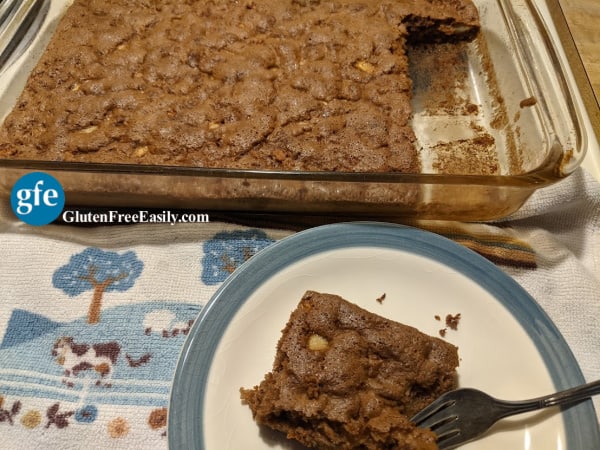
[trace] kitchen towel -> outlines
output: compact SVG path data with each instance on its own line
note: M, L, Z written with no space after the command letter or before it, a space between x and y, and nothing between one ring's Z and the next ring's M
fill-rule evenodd
M149 224L87 227L66 225L28 226L14 217L7 202L0 204L0 449L53 449L84 448L167 449L166 427L170 386L181 347L200 310L228 276L258 251L306 226L280 221L248 223L217 221L198 224ZM441 234L485 256L521 284L545 310L568 342L587 380L600 379L600 185L581 169L560 183L539 190L516 215L495 223L467 223L438 221L412 221L403 223Z

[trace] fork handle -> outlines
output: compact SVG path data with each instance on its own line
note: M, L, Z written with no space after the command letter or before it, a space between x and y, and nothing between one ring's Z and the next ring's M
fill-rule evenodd
M544 407L549 406L557 406L571 403L583 400L597 394L600 394L600 379L580 386L561 391L551 395L540 398L544 403Z
M558 406L570 404L583 400L600 393L600 379L586 384L548 395L524 401L508 402L504 402L507 408L503 417L541 409L553 406Z

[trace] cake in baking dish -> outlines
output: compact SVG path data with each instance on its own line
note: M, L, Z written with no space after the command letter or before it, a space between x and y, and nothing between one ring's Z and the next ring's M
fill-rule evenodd
M182 2L177 0L75 0L63 16L46 50L27 81L25 89L0 130L0 158L186 166L218 168L370 172L419 172L420 166L411 120L411 85L405 48L407 42L446 42L473 38L479 30L478 11L470 0L203 0Z
M256 387L241 389L241 398L250 408L257 423L282 432L306 446L323 450L378 450L382 449L425 450L436 449L435 434L428 430L418 428L408 419L443 393L455 387L458 358L456 347L438 338L426 335L414 328L381 317L335 295L308 291L292 313L278 343L272 369Z

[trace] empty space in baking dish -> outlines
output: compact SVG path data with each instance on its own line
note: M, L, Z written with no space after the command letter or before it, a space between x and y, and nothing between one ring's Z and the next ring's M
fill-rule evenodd
M423 173L459 175L518 175L535 172L550 164L559 164L563 155L573 152L582 152L575 125L569 111L568 96L558 75L562 70L553 63L551 55L541 54L548 44L534 17L526 15L519 17L516 8L530 8L523 2L509 2L493 0L478 1L483 33L474 41L469 43L431 45L410 47L408 52L413 83L413 126L420 149Z

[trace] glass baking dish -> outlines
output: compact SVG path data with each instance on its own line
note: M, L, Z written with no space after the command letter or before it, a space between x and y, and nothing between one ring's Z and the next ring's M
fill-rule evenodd
M8 197L16 180L29 171L44 171L56 177L65 189L67 206L171 208L213 211L275 212L440 219L479 221L502 218L516 211L535 190L556 182L572 173L583 162L586 146L586 137L566 74L568 69L562 61L535 4L528 0L475 0L482 22L482 33L476 41L459 46L411 47L409 53L413 83L413 125L420 148L422 171L416 174L384 173L295 172L249 170L211 169L192 167L12 160L0 159L0 195ZM0 75L0 112L4 118L16 101L29 73L51 36L57 20L70 3L66 1L52 3L38 35L27 52ZM454 71L460 79L449 87L439 80L439 64L446 64L443 71Z

